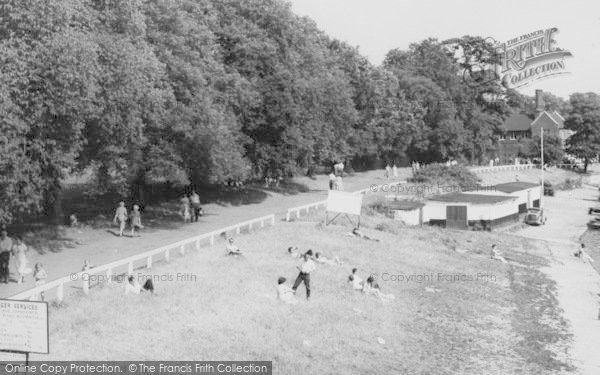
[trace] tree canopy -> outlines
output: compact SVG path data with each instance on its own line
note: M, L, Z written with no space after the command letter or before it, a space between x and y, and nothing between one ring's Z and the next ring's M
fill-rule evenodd
M175 186L224 183L268 176L291 176L342 161L357 168L369 168L379 163L442 162L452 158L481 162L494 148L511 100L499 82L491 81L475 86L463 80L463 71L479 64L489 64L491 47L481 38L471 36L442 42L431 38L413 45L407 50L390 50L382 66L374 66L354 48L321 32L312 20L293 14L290 3L274 0L3 0L0 11L0 221L7 222L43 212L49 214L60 198L61 179L71 172L85 169L93 171L96 193L113 192L143 200L143 190L154 183ZM584 126L573 118L572 127Z

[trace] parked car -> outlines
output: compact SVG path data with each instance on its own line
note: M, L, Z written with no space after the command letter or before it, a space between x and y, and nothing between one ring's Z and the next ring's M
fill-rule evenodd
M534 225L536 226L545 224L547 219L544 215L543 209L537 208L529 208L525 216L525 223L529 225Z
M600 207L590 207L588 211L589 216L590 215L595 214L593 215L600 214Z
M554 190L553 185L549 182L545 181L544 184L544 195L547 196L554 196Z
M593 220L589 221L588 224L587 224L590 229L594 229L595 230L600 229L600 216L595 216Z

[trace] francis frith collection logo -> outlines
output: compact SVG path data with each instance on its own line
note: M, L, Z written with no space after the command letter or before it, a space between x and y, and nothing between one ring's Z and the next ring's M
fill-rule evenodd
M524 86L534 81L552 76L567 74L569 73L566 68L565 59L573 56L569 51L559 48L555 38L558 32L558 28L551 28L544 30L538 30L510 40L497 46L496 52L498 55L500 64L495 68L503 85L508 88L516 88Z

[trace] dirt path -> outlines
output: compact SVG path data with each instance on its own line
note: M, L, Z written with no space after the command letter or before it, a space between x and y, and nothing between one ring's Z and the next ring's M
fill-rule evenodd
M544 204L548 220L546 225L538 227L528 227L515 234L547 241L552 257L550 266L543 270L557 283L557 296L561 307L574 335L570 354L580 374L587 375L600 374L600 356L598 356L598 347L600 347L600 328L598 294L600 290L600 277L590 264L576 258L572 254L579 246L579 238L586 229L586 224L589 219L587 208L595 204L597 197L597 190L583 188L568 192L558 192L555 197L546 197Z
M165 225L161 228L146 228L140 237L117 237L118 228L106 229L95 229L87 227L77 230L66 228L64 236L74 246L68 246L58 252L40 255L31 250L28 255L29 265L42 262L48 274L49 281L80 271L85 259L89 259L92 265L101 265L194 236L258 217L275 213L279 221L284 218L287 209L322 200L327 197L328 181L327 176L318 176L316 180L301 178L296 181L308 187L308 192L290 195L268 192L268 197L260 203L237 206L222 206L215 204L203 205L206 214L198 223ZM382 184L390 181L383 178L383 171L371 171L344 178L345 191L353 191L363 189L373 184ZM0 284L0 298L6 298L35 286L31 274L23 285L12 282L8 284ZM409 167L400 170L400 178L405 179L410 172ZM16 278L14 267L14 259L11 259L12 279Z

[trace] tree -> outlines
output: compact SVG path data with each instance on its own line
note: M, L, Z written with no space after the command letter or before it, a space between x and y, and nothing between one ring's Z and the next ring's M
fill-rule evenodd
M544 135L544 140L543 144L544 150L544 163L550 165L561 163L564 157L564 152L562 142L559 137L550 135ZM540 159L541 155L541 140L540 136L534 136L528 143L524 151L520 156L533 159Z
M595 93L577 93L570 96L569 105L570 110L565 121L565 127L575 132L574 134L567 139L567 146L566 151L570 154L574 155L584 160L584 171L587 172L588 164L600 154L600 96Z

